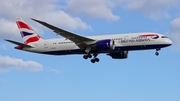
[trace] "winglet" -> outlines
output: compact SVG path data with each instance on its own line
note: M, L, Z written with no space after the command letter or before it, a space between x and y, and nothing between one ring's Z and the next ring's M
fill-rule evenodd
M30 19L40 23L41 22L43 22L38 20L37 20L33 18Z
M32 20L37 22L47 27L48 28L49 28L54 31L56 31L57 28L58 30L58 28L47 23L43 21L38 20L31 18ZM64 31L64 30L63 29L63 31ZM67 32L67 31L66 30L66 32Z

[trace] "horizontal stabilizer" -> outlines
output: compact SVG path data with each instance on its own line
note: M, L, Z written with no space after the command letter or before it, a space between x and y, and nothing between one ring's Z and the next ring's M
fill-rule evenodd
M24 47L32 48L32 46L28 45L18 42L10 40L5 39L5 41L7 41L14 44Z

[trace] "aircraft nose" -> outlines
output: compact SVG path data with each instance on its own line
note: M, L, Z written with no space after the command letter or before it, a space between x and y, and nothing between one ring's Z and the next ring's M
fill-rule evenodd
M169 39L168 39L167 43L170 45L172 45L173 42Z

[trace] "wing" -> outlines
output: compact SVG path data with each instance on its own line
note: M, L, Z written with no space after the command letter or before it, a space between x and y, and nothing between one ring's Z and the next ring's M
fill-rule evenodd
M72 41L82 50L86 49L87 47L96 41L96 40L85 37L75 34L71 32L69 32L60 28L56 27L45 22L34 19L31 19L51 29L52 30L56 33L66 38L67 39L71 40Z

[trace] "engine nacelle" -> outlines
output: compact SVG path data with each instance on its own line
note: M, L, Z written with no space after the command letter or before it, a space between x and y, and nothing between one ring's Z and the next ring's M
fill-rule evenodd
M106 50L114 50L115 48L115 44L114 40L108 39L104 40L101 40L96 42L96 49L100 51L103 50L101 51Z
M114 59L126 59L128 56L128 51L124 51L120 52L117 52L106 54L110 56Z

